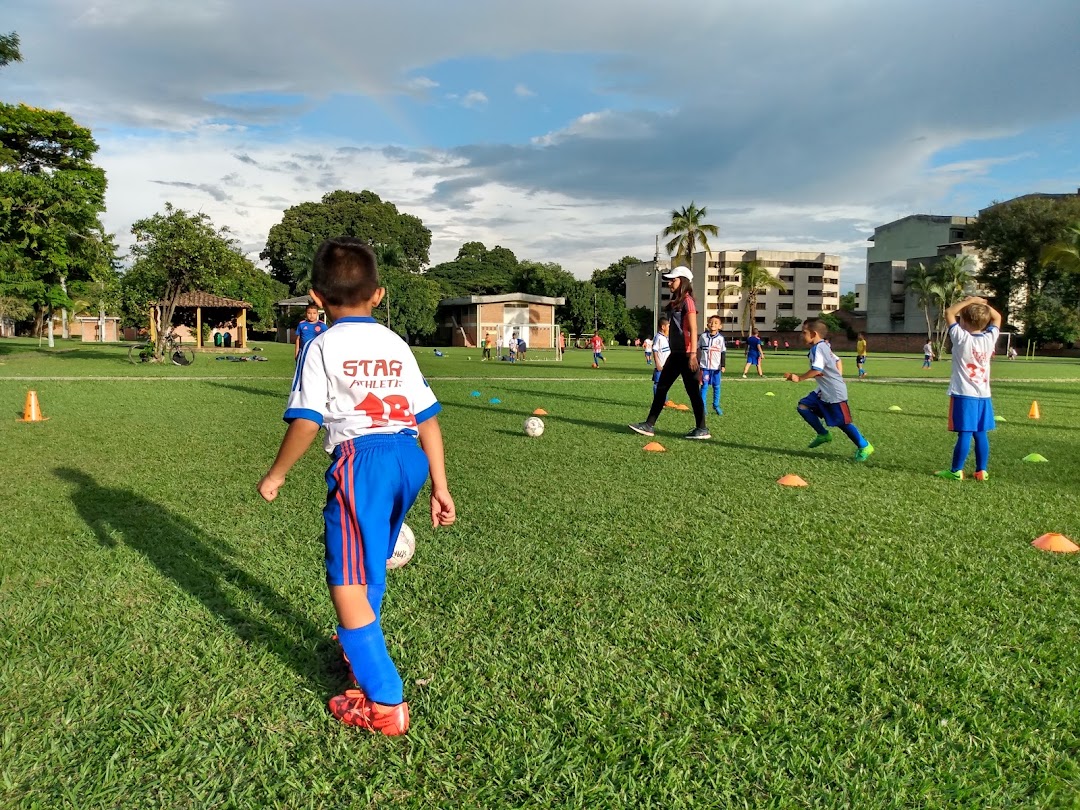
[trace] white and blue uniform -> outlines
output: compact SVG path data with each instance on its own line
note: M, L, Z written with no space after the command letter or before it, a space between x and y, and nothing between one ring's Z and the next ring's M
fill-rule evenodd
M300 351L317 336L327 330L330 327L325 323L319 320L312 322L305 319L297 326L295 331L300 341Z
M654 371L652 375L654 395L655 394L662 367L666 364L671 352L669 338L660 332L657 332L654 337L652 346L654 365L655 363Z
M305 346L298 363L284 419L306 419L325 428L325 448L334 459L325 476L329 492L324 510L327 582L331 585L365 584L384 587L386 566L405 515L428 477L428 461L417 442L417 425L435 416L441 407L427 383L405 341L370 317L343 317Z
M992 430L995 426L990 387L990 364L999 334L998 328L991 324L982 333L971 333L955 322L949 328L948 333L952 343L951 376L948 392L950 397L949 430L956 432L980 432Z
M701 334L698 341L699 363L702 372L701 389L702 404L706 404L707 388L711 385L713 389L713 401L712 405L715 412L721 413L720 404L721 368L726 367L726 342L721 332L713 335L706 331Z
M837 366L838 360L828 344L822 341L811 346L808 355L811 369L822 373L816 378L817 384L816 390L800 400L799 404L804 406L824 420L825 424L831 427L849 425L852 421L847 401L848 396L846 384Z

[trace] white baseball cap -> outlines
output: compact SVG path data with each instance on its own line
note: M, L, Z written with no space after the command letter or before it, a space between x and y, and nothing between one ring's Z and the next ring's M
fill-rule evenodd
M684 278L692 282L693 278L692 274L688 268L680 266L671 270L671 271L662 275L665 279Z

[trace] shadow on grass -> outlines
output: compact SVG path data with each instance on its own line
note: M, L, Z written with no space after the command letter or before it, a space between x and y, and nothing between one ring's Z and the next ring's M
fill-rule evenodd
M101 487L89 474L72 468L56 468L53 472L60 479L74 486L70 500L103 546L115 546L118 540L141 554L163 574L220 619L245 643L264 648L318 691L327 692L341 685L338 675L329 660L340 662L324 628L317 627L268 584L249 574L221 553L222 541L207 536L198 526L133 491ZM245 609L235 604L225 584L257 601L257 610Z

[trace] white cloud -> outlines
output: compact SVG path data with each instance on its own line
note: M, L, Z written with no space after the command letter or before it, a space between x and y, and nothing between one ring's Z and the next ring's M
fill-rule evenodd
M478 90L469 90L461 100L461 105L472 110L487 104L489 100L486 94Z
M523 83L519 83L514 86L514 94L521 98L526 98L535 97L536 93Z

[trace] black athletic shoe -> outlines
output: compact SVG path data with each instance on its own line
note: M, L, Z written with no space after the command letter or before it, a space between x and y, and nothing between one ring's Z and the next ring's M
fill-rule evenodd
M696 428L685 435L685 439L700 440L706 440L711 439L711 435L707 429L703 428Z
M651 437L655 436L654 427L646 422L641 422L643 423L630 424L629 427L632 431L644 436Z

